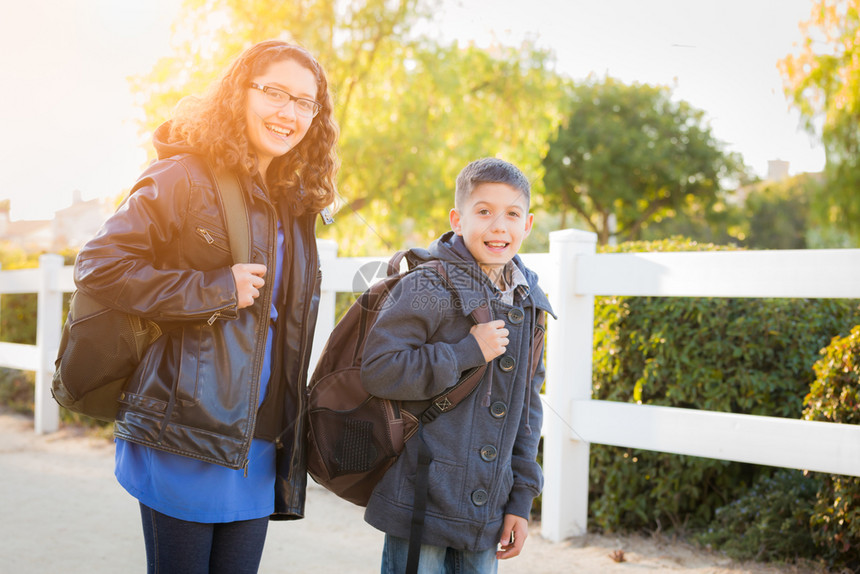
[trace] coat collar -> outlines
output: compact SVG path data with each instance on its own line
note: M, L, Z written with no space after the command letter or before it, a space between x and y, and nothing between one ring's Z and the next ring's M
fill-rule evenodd
M428 249L417 248L409 250L407 257L410 267L432 259L439 259L445 264L449 282L457 291L462 299L461 309L464 315L468 315L477 307L491 299L497 299L495 286L481 269L460 237L450 230L434 241ZM518 255L513 258L512 262L525 278L528 285L528 295L522 302L524 307L534 306L549 313L556 318L548 299L539 284L537 274L526 267Z

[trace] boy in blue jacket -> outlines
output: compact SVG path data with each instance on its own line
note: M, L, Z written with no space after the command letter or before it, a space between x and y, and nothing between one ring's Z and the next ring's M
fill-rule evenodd
M457 383L462 372L489 362L488 369L478 389L456 407L424 426L423 437L432 454L419 573L463 572L496 573L498 560L519 556L528 533L528 520L533 498L540 493L543 481L541 469L536 460L542 420L542 406L539 394L545 375L542 356L532 356L533 343L543 339L543 313L552 310L535 274L524 266L517 253L533 225L533 214L529 213L530 185L523 173L511 164L493 157L470 162L457 177L454 209L448 214L452 230L442 235L426 250L412 250L426 259L442 260L450 283L458 289L460 301L433 270L421 268L405 276L395 287L367 340L361 374L363 384L370 393L381 397L406 401L425 401ZM407 559L419 441L410 440L401 456L378 484L366 508L365 521L386 534L382 560L382 574L403 573ZM468 314L480 304L488 304L494 320L474 326Z

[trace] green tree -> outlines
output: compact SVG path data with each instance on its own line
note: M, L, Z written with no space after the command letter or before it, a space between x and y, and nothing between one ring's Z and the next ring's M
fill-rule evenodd
M147 117L141 126L146 134L167 118L178 100L190 93L200 92L238 52L254 42L275 37L297 42L311 50L325 66L334 95L337 120L341 128L340 214L337 224L321 230L320 235L338 240L343 254L381 253L404 244L422 244L446 228L456 174L467 162L482 156L497 155L518 164L530 177L540 183L542 157L550 134L560 120L559 109L566 83L553 71L550 55L528 44L515 48L499 47L487 51L473 46L445 45L416 33L419 23L428 23L436 0L365 0L341 4L331 0L186 0L175 30L177 55L160 60L151 72L133 81ZM534 202L539 207L540 189L535 189Z
M174 25L174 55L160 59L149 73L131 79L133 90L137 93L145 115L141 125L143 133L150 133L167 118L180 99L186 95L202 92L241 51L253 44L267 39L278 38L299 44L311 50L326 68L337 105L336 116L342 127L348 124L353 94L392 49L402 41L411 27L431 13L435 0L362 0L339 5L333 0L185 0Z
M692 210L708 213L716 210L724 199L724 182L743 173L742 163L736 155L725 152L705 122L704 113L683 101L674 101L669 88L644 84L626 85L612 78L599 79L591 78L573 89L568 104L568 114L552 140L544 161L547 200L562 210L578 213L598 235L601 244L607 243L611 233L611 219L616 218L618 241L637 239L650 222Z
M812 226L810 210L810 200L815 183L808 173L776 182L765 181L747 187L748 194L745 203L748 220L748 229L745 234L747 247L754 249L802 249L807 247L807 230Z
M680 209L671 209L656 217L642 228L640 236L642 241L655 241L675 237L683 237L699 242L723 245L742 245L748 228L748 216L733 198L728 197L707 205L690 197ZM729 192L732 196L738 192Z
M441 46L427 41L401 47L405 51L378 81L365 82L355 95L362 103L363 113L356 115L341 137L342 172L340 178L341 193L350 200L349 210L340 212L346 216L353 208L358 216L348 225L335 226L336 238L346 239L362 235L358 227L366 222L378 235L367 240L366 251L374 251L403 243L422 245L448 228L447 213L452 206L455 177L465 164L482 156L497 155L518 165L538 185L532 195L533 207L540 207L540 159L546 147L549 134L560 119L559 109L565 82L549 70L548 56L527 46L519 49L497 47L493 53L470 46Z
M812 135L820 136L826 152L826 204L818 209L825 211L832 223L860 238L860 195L856 192L860 184L860 67L860 44L856 41L860 33L860 0L813 0L810 19L801 24L804 39L797 52L789 55L778 64L783 77L785 92L794 106L799 110L805 126Z

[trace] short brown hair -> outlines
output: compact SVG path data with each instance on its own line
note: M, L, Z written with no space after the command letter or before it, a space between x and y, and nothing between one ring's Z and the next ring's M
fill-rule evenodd
M463 168L456 179L455 202L455 208L460 209L476 187L483 183L500 183L508 185L520 191L526 199L526 208L530 203L530 183L521 170L512 164L500 159L492 157L488 157L473 161Z

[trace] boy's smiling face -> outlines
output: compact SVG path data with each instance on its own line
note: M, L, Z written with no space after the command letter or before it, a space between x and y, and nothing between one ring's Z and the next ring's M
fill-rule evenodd
M518 253L523 241L531 231L534 215L529 213L526 198L521 191L509 185L501 183L479 183L463 204L450 211L449 218L452 230L458 235L462 236L465 244L484 272L492 277Z

